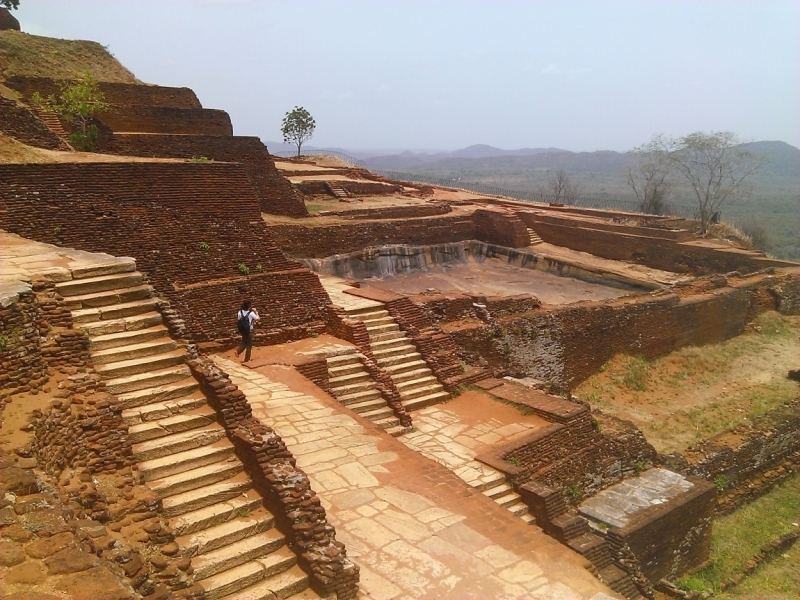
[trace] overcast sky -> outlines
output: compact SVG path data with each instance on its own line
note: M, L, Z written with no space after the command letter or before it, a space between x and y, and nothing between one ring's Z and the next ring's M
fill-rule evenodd
M730 130L749 140L781 140L800 147L800 3L796 0L697 0L425 1L110 0L22 0L15 14L28 33L71 39L91 39L106 45L143 82L194 88L204 107L225 109L231 114L236 135L259 135L264 141L281 139L280 122L285 112L301 104L316 118L317 129L311 144L355 149L392 148L452 150L481 142L502 148L555 147L578 151L630 149L659 133L677 136L700 130Z

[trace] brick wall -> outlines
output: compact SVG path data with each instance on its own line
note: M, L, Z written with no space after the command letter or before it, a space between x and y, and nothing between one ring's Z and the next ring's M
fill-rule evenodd
M286 258L274 245L261 217L258 199L241 165L220 163L75 163L35 165L0 165L0 221L7 230L35 240L87 250L136 257L139 269L146 273L159 294L167 298L186 321L187 335L196 341L222 340L230 343L235 337L235 314L244 298L252 297L263 317L256 340L287 339L324 328L324 308L330 301L315 276L295 262ZM241 275L239 264L248 266L251 275Z
M686 241L693 237L689 230L679 229L669 229L665 226L659 227L650 227L604 221L599 220L604 217L608 219L613 218L605 215L590 215L598 218L578 221L574 218L567 218L548 211L518 211L517 215L527 226L535 230L538 224L545 223L561 225L568 227L583 227L603 231L608 231L626 235L635 235L653 238L680 241ZM638 218L634 215L628 215L634 219ZM644 218L641 214L639 218Z
M398 185L387 184L375 182L343 180L333 182L342 186L346 191L352 195L385 195L402 192L402 187ZM331 193L325 181L315 180L307 180L294 184L305 194L329 194Z
M134 134L113 135L101 140L100 151L119 155L171 158L180 158L205 157L214 161L237 162L242 164L260 200L260 204L262 212L298 217L308 216L303 197L275 167L273 160L266 147L257 137L229 136Z
M349 210L333 211L324 211L319 214L323 215L335 215L347 219L381 219L414 218L446 214L452 211L450 204L443 202L433 202L420 205L413 205L397 206L381 208L369 208Z
M40 313L37 298L30 288L20 288L12 295L13 290L6 288L0 308L0 411L4 400L15 394L39 390L47 380L47 369L41 353L39 327Z
M201 104L192 90L188 88L179 88L142 84L115 83L109 82L98 82L99 87L105 97L105 101L110 104L172 107L177 108L201 108ZM28 101L33 93L38 91L43 96L60 94L60 82L49 78L23 76L18 75L7 78L5 85L20 93Z
M51 131L33 112L12 100L0 97L0 134L8 136L28 145L53 150L70 150L65 142Z
M526 247L530 245L530 237L524 223L517 217L504 211L477 209L472 216L476 226L476 238L481 241L511 248Z
M141 106L127 106L111 105L109 109L96 115L99 120L114 132L127 132L169 134L185 134L215 136L233 136L233 125L227 112L214 109Z

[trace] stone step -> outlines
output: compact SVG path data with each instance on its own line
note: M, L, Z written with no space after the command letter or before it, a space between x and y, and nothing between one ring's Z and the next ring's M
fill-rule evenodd
M195 533L180 537L175 540L181 549L182 556L191 557L205 554L246 538L273 528L275 520L273 515L261 507L246 516L241 514L237 519L219 524Z
M520 495L512 491L497 496L492 499L501 506L505 507L509 507L518 504L520 501Z
M235 498L251 489L252 485L248 475L241 473L230 479L164 498L162 502L163 514L168 518L174 517Z
M388 427L384 427L385 432L393 437L399 437L406 432L405 428L398 423L399 424L392 426Z
M343 398L347 398L359 393L373 391L377 384L373 380L361 381L363 382L349 384L341 386L336 386L331 388L331 393L338 398L341 403Z
M114 379L131 376L143 373L150 373L160 369L164 369L185 363L187 359L187 352L182 348L160 354L111 363L96 365L95 370L106 379Z
M91 351L94 352L122 346L137 344L162 338L169 338L169 334L168 329L161 323L157 325L141 329L130 331L125 331L93 336L91 340Z
M284 547L268 555L256 559L198 582L205 591L204 600L219 600L237 592L245 593L247 587L265 583L271 580L271 585L282 590L281 595L267 596L269 600L288 597L282 594L293 594L303 590L307 586L308 578L306 574L303 580L299 574L303 572L299 568L293 569L291 577L280 577L296 566L296 555L288 549ZM243 596L247 598L253 596Z
M376 342L396 340L402 340L406 343L409 343L409 339L404 332L400 331L378 332L374 332L368 331L371 347Z
M399 325L393 322L385 323L371 325L365 323L368 334L372 337L377 334L384 334L390 332L399 332L400 330Z
M182 514L168 521L176 536L187 536L221 524L233 521L256 512L263 507L263 500L257 492L251 489L234 498Z
M487 489L482 493L489 498L495 499L499 497L503 496L509 493L513 493L513 488L506 483L500 483L500 484Z
M137 461L144 462L208 445L226 437L225 429L215 423L208 426L174 434L132 445L133 453Z
M524 521L529 524L535 525L535 519L534 515L530 514L530 512L528 512L524 514L519 517Z
M375 327L379 326L388 325L397 325L393 318L387 315L387 316L371 318L367 319L361 318L360 321L364 323L368 330Z
M329 357L326 358L326 361L329 368L334 367L347 365L352 364L361 364L360 355L356 353L347 354Z
M155 340L115 347L97 351L94 350L94 343L92 347L91 359L94 364L105 364L140 358L169 352L177 348L177 343L168 337L163 337Z
M158 402L123 410L122 413L122 418L125 423L130 426L142 423L164 419L173 416L184 414L199 408L208 406L207 400L203 394L199 392L195 392L191 394L174 399Z
M358 392L339 395L339 392L342 388L331 389L332 396L333 394L342 405L347 405L355 403L365 402L369 400L378 399L382 398L379 390L374 388Z
M96 259L95 263L84 263L74 267L71 270L73 279L77 280L121 273L128 273L136 271L136 264L135 259L128 257L113 257L109 255L95 255ZM51 112L49 116L55 116ZM56 116L56 121L60 122Z
M417 410L425 407L444 402L450 398L450 393L443 391L434 393L405 400L405 399L401 402L408 412L409 411Z
M441 387L435 377L429 374L424 374L418 377L406 379L396 383L396 387L400 392L401 396L405 397L406 392L434 385L438 385Z
M137 466L143 481L152 481L218 462L224 461L234 455L234 447L228 440L224 439L209 445L169 455L156 459L141 461Z
M401 347L383 352L390 352L390 354L382 355L381 358L376 358L377 365L387 370L391 369L391 367L419 360L423 360L422 355L411 346L408 352L402 353L396 351L402 348Z
M142 314L153 311L157 311L158 302L158 298L147 298L129 302L100 307L80 309L72 311L73 323L90 323L100 321L108 321Z
M150 298L153 293L153 288L147 284L128 288L107 290L83 295L69 296L65 298L65 306L71 310L85 309L89 308L100 307Z
M379 309L375 307L363 307L365 308L348 309L347 312L348 317L359 320L363 318L367 319L388 316L389 314L388 310L384 309Z
M406 360L402 361L397 361L387 366L381 365L387 373L394 378L394 375L418 369L423 367L427 368L427 363L422 359L420 354L416 357L406 355Z
M182 363L181 365L157 370L147 373L138 373L133 375L111 379L106 381L106 387L107 391L113 394L124 394L148 388L160 387L172 383L183 380L191 375L189 368Z
M216 422L216 413L211 407L207 405L193 411L156 420L149 421L129 426L129 443L135 444L198 428L206 426Z
M159 312L150 312L118 319L81 323L78 328L85 331L93 340L97 336L114 333L119 333L125 331L135 331L152 327L164 323Z
M120 406L124 409L131 409L146 406L151 404L156 405L166 404L169 401L174 400L179 401L184 397L193 394L199 390L199 383L191 376L186 376L181 380L161 385L157 385L136 390L125 393L118 393L117 397Z
M309 576L296 565L285 571L276 574L233 595L224 596L226 600L274 600L287 598L291 600L292 596L299 594L309 587ZM318 598L315 593L309 598Z
M333 378L357 373L366 372L365 367L359 362L354 362L356 363L334 366L328 366L329 378Z
M430 377L434 379L432 372L427 366L424 361L420 361L423 366L415 365L418 367L405 371L395 372L390 374L392 381L398 386L407 381L420 380L427 377Z
M517 516L521 516L527 512L528 512L528 507L524 502L520 501L515 504L506 507L508 511Z
M364 413L387 407L385 400L379 396L378 398L360 402L351 403L347 405L349 409L357 413Z
M408 348L408 352L416 351L416 349L408 337L402 337L393 339L381 341L371 341L370 348L376 360L385 356L390 356L393 355L387 352L392 351L400 347Z
M284 546L286 542L285 537L277 529L269 529L196 557L191 561L194 572L195 580L202 580L250 561L264 556Z
M172 496L210 485L233 477L244 470L243 464L234 456L229 456L226 460L186 471L181 473L150 481L148 486L162 498Z
M63 297L85 295L109 290L129 288L143 285L142 274L133 270L132 272L127 272L80 279L75 279L68 281L55 284L55 291Z
M359 413L361 417L365 418L371 421L392 417L394 414L393 410L387 406L384 405L383 407L373 410Z
M507 483L506 477L503 473L499 472L495 472L495 476L491 479L483 482L479 484L479 488L483 490L491 490L496 488L501 487Z
M393 416L380 419L376 419L371 422L385 430L400 426L400 421L396 417Z
M360 372L347 375L329 378L329 384L331 388L343 387L363 382L370 381L370 377L369 373L365 371Z

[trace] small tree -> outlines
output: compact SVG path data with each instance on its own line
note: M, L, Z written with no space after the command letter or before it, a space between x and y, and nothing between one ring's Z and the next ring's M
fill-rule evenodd
M19 4L19 0L0 0L0 7L10 10L18 9Z
M555 203L561 203L569 205L575 204L580 196L580 189L578 185L573 183L568 173L563 169L557 169L554 173L548 180L545 188L541 189L542 193L548 194L552 196Z
M669 178L671 171L670 163L650 143L634 149L636 157L635 162L627 169L628 179L628 184L632 189L639 203L641 212L649 214L661 214L665 203L670 191L671 185Z
M698 203L701 233L705 235L714 216L723 205L748 196L751 190L747 179L766 163L767 157L741 149L742 141L733 132L696 132L684 137L675 139L658 136L654 137L649 146L679 174L689 186Z
M287 112L283 118L281 130L283 134L284 143L294 143L297 147L297 155L299 158L302 144L311 138L315 129L315 121L308 111L302 107L296 106L291 112Z
M33 103L43 110L54 113L71 123L77 125L79 129L70 134L70 142L77 150L90 151L95 150L98 134L97 128L92 121L93 116L108 108L104 96L97 83L89 72L85 71L81 79L61 84L61 93L58 97L51 95L45 99L37 92L33 94L32 99Z

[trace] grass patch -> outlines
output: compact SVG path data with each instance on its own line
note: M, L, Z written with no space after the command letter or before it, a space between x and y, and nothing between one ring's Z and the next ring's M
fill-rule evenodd
M764 496L729 515L720 518L715 521L712 537L711 564L706 568L688 577L682 579L677 583L682 589L719 592L719 583L742 571L745 563L758 553L761 547L784 534L796 529L800 513L800 475L795 475ZM800 577L787 588L787 579L782 576L777 578L777 586L795 594L792 598L800 598ZM761 571L767 571L771 565L765 565L752 577L758 577ZM730 597L736 597L733 590ZM756 597L767 598L763 595Z
M649 377L649 366L646 360L641 356L628 358L624 367L624 372L622 380L624 385L629 389L635 391L646 391Z

